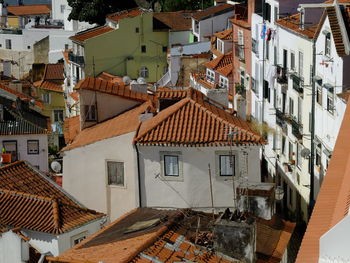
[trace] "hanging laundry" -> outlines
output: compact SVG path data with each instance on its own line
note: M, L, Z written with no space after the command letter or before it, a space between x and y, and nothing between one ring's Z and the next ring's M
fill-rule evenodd
M266 40L270 41L271 39L272 30L269 28L268 30L267 28L266 39Z
M267 29L266 24L263 24L262 30L261 33L261 39L265 40L266 36L266 31Z

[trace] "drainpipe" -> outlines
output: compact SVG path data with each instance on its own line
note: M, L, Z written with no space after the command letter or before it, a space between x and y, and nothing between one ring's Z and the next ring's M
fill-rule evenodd
M140 163L139 154L139 150L136 143L135 142L135 146L137 158L137 166L138 182L138 194L139 198L138 199L139 203L138 207L141 208L142 206L142 198L141 193L142 195L141 186L141 180Z
M311 77L312 84L312 98L311 119L311 149L310 164L309 162L310 168L310 187L309 208L309 216L310 218L313 209L314 203L314 172L315 150L314 142L315 136L315 96L316 90L314 78L315 78L316 54L316 39L313 39L313 57L312 78Z

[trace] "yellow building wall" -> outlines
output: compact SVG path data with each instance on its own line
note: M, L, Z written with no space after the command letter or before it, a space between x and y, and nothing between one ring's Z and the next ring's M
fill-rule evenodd
M64 95L63 93L46 90L42 89L38 89L37 93L39 98L42 99L42 94L47 94L47 93L51 94L51 103L49 104L45 104L44 102L44 108L42 112L41 113L45 116L50 117L51 123L54 123L54 115L53 111L56 110L63 110L64 114L65 112L65 104Z
M7 20L8 22L9 27L16 28L20 28L20 18L16 16L9 16Z
M93 60L95 64L95 71L96 75L104 71L121 76L127 75L133 79L137 79L140 75L140 71L143 66L147 67L149 72L149 76L146 80L149 82L157 82L164 74L164 72L167 68L166 51L162 48L168 46L168 31L153 32L153 17L152 13L145 13L135 18L126 18L120 21L118 29L90 39L86 41L84 45L85 59L85 76L93 76ZM141 53L141 46L146 46L146 53ZM139 28L139 33L136 33L136 28Z

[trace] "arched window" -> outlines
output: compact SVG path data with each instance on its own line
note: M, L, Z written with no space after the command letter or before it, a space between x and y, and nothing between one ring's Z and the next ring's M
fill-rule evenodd
M140 74L140 76L144 78L148 78L149 77L149 73L148 68L144 66L145 67L141 67Z

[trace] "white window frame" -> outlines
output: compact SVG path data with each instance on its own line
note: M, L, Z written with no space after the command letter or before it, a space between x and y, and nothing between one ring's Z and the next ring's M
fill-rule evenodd
M27 140L27 154L30 155L38 155L39 153L39 140ZM34 147L31 147L32 146Z
M160 178L165 181L184 181L183 168L183 163L182 152L178 151L161 151L160 154L160 168L161 172L160 173L161 177ZM178 169L179 175L177 176L166 176L165 173L165 157L168 156L176 156L178 159Z
M217 41L217 50L221 52L222 53L224 53L224 41L222 41L222 40L218 38Z
M303 72L305 71L303 70L304 64L304 56L303 52L299 51L298 56L298 72L300 77L303 77L304 76Z
M213 83L215 82L215 72L207 68L206 75L207 81Z
M141 67L140 72L140 77L145 78L149 78L149 71L147 67L146 66L142 66L144 67Z
M84 111L85 117L85 121L95 121L97 120L97 116L96 107L95 105L84 105Z
M85 231L83 232L73 236L70 238L71 242L71 247L72 247L78 244L89 236L89 235L88 231ZM79 241L76 244L76 242L78 239Z
M326 56L330 57L331 55L331 33L329 32L328 31L325 35L325 56Z
M219 84L220 88L223 88L228 89L228 79L226 77L220 76L219 80Z
M51 104L51 94L49 93L43 93L42 96L42 100L44 104Z
M106 184L108 187L117 188L126 188L126 183L125 178L126 180L125 173L125 162L119 160L115 160L107 159L106 161L105 159L106 175ZM123 184L111 184L109 181L109 172L108 167L109 169L108 163L121 163L123 166Z
M64 13L66 6L64 5L60 5L60 10L62 14Z
M221 169L220 162L221 156L229 156L231 155L230 151L216 151L215 154L216 178L220 180L220 179L225 180L235 178L239 171L238 169L239 165L239 156L238 151L232 151L232 155L234 156L234 176L230 175L229 176L225 176L221 175Z
M53 112L53 120L56 122L63 122L64 120L64 110L58 109L54 109ZM62 118L60 121L60 113L62 113ZM56 121L56 114L58 114L57 117L58 117Z

